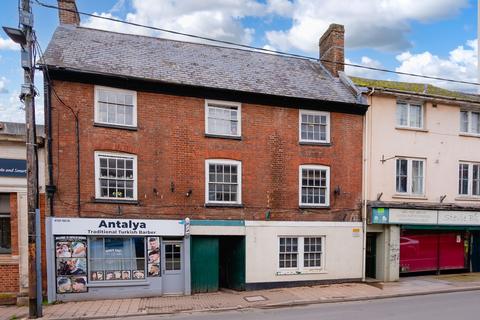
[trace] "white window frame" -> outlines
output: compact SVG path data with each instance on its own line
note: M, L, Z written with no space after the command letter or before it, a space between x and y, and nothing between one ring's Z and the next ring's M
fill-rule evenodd
M137 127L137 92L135 91L115 88L102 86L97 86L97 84L94 88L94 122L100 124L111 126L130 127ZM99 90L103 90L117 93L130 94L133 96L132 102L133 104L132 125L123 124L108 122L100 121L100 117L98 101L99 95Z
M298 187L299 199L299 206L302 207L313 207L311 208L320 207L329 207L330 205L330 168L329 166L321 165L300 165L299 168L299 175L298 179L299 183ZM326 183L325 202L324 204L320 204L302 203L302 173L303 169L324 170L326 170Z
M242 121L241 110L242 108L241 103L228 101L215 100L205 99L205 107L204 111L205 115L205 134L214 136L235 137L241 137L242 133ZM210 105L214 106L215 105L227 107L233 107L237 108L237 135L221 133L223 134L210 132L208 126L208 112Z
M318 111L302 109L300 109L299 112L299 142L304 143L330 143L330 137L331 123L330 112ZM302 115L308 115L325 116L326 118L326 139L324 140L318 139L320 140L310 139L302 139Z
M396 157L395 159L394 172L394 187L396 195L401 195L419 197L424 197L426 193L426 159L422 158L397 157ZM397 191L397 181L396 183L397 175L397 160L407 160L407 192L403 192ZM423 163L422 189L421 193L412 193L413 165L413 161L418 161Z
M132 154L111 152L96 151L94 152L95 174L95 199L118 201L134 201L138 200L137 191L138 178L137 165L137 156ZM128 158L133 160L133 166L132 164L133 174L133 198L129 198L123 197L124 198L103 197L101 196L100 177L100 156L115 157Z
M225 204L238 205L242 204L242 162L237 160L221 159L206 159L205 162L205 204ZM233 165L237 165L237 201L215 201L209 200L209 164Z
M310 273L315 273L326 272L326 235L304 235L300 236L296 235L286 235L282 234L277 237L277 257L276 255L277 263L277 274L287 274ZM285 268L280 267L280 238L297 238L297 267L289 267ZM305 238L321 238L321 249L320 267L305 267L304 264L304 242Z
M416 101L406 101L400 100L396 102L395 122L397 128L402 128L418 130L423 130L425 126L425 110L424 103ZM420 106L421 108L421 120L420 125L419 127L411 126L410 123L410 114L411 106ZM403 104L407 106L407 125L402 125L399 123L398 112L398 106L399 104Z
M473 129L472 122L473 120L472 113L479 113L480 115L480 111L460 110L460 120L459 125L460 123L459 132L462 134L470 135L475 136L479 136L480 138L480 132L475 132L471 129ZM462 112L466 112L467 114L467 129L466 131L462 131Z
M473 166L476 165L480 166L480 162L472 162L460 161L458 165L458 169L459 169L459 166L463 164L468 166L467 194L461 194L459 189L460 189L458 186L457 191L458 197L479 198L480 198L480 195L474 195L473 192ZM458 180L458 184L460 181L460 174L459 170L458 171L458 175L459 173Z

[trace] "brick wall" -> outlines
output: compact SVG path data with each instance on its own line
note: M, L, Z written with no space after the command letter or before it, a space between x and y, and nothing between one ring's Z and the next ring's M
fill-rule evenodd
M17 293L19 290L19 264L6 264L0 265L0 293Z
M11 244L12 253L7 255L2 255L0 261L0 292L7 293L15 293L19 291L19 272L18 257L19 253L18 240L18 218L17 195L16 193L10 193L10 198Z
M271 220L303 220L346 221L360 219L362 152L362 116L337 113L331 113L331 146L301 146L298 142L298 109L242 104L242 141L205 137L204 99L141 92L137 92L138 110L138 131L94 127L94 85L55 81L56 90L66 104L79 111L81 154L81 217L173 218L212 219L237 219L264 220L266 211L271 210ZM75 125L72 113L54 98L52 102L54 184L58 187L55 197L55 212L57 216L77 216L76 199L76 162ZM95 203L94 153L96 151L116 151L136 154L138 158L138 205L106 204ZM222 158L242 161L242 197L244 208L205 208L205 159ZM300 164L316 164L331 166L331 208L300 210L298 204L298 170ZM333 191L338 185L341 190L341 195L335 195ZM189 198L184 195L190 188L193 192ZM174 193L170 191L172 181L175 187Z

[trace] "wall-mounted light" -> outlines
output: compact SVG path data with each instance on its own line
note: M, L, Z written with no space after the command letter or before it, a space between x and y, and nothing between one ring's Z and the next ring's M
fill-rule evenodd
M190 197L190 196L192 193L193 192L192 189L189 189L186 193L186 197Z
M175 192L175 185L173 181L172 181L170 185L170 190L172 193Z
M334 190L334 194L337 196L341 194L341 190L340 186L336 186Z

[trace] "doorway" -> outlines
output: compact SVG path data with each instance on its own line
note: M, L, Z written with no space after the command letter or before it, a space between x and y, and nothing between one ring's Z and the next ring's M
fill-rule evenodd
M366 278L370 278L375 279L376 277L376 241L377 237L376 233L367 233L366 244L366 265L365 274Z
M219 290L219 288L226 288L236 290L245 290L245 236L191 236L191 285L192 293L214 292Z
M168 294L184 294L184 272L183 249L183 241L172 241L162 241L162 260L163 282L163 293Z

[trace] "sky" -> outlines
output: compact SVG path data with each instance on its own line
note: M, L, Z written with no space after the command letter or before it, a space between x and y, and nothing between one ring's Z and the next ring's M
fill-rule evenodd
M258 0L76 0L79 11L115 18L137 23L270 49L305 55L318 59L318 40L331 22L345 25L345 50L346 62L398 71L466 81L477 82L477 1L469 0ZM20 55L19 46L12 42L2 30L0 34L0 121L24 122L25 115L18 97L23 78L23 72L20 66ZM436 81L356 68L346 66L346 73L352 76L435 84L450 89L477 93L477 86ZM58 11L38 6L33 0L34 26L41 48L45 49L58 23ZM82 26L127 33L133 33L191 41L192 39L85 16L81 16ZM0 0L0 21L2 26L18 26L18 0ZM39 95L36 99L37 111L37 123L43 123L43 82L41 73L37 72L35 83ZM45 3L56 5L57 0L38 0Z

